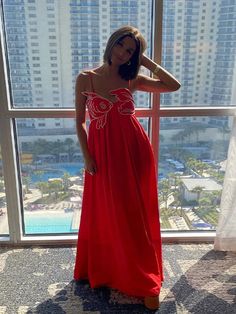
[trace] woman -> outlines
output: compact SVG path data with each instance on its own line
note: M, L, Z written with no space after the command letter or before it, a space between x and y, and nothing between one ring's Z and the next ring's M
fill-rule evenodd
M180 83L167 71L143 54L146 47L145 39L135 27L125 26L113 33L108 41L104 56L104 63L93 70L80 73L76 82L76 111L77 131L85 164L85 179L81 218L74 275L75 280L88 279L92 288L104 285L117 289L126 294L144 298L144 302L147 308L156 310L159 306L159 295L163 279L160 229L157 196L156 173L153 152L148 138L142 127L135 116L134 103L132 93L137 90L160 93L174 91L180 88ZM152 78L138 73L141 65L151 71L157 78ZM87 137L85 113L87 105L90 118L89 132Z

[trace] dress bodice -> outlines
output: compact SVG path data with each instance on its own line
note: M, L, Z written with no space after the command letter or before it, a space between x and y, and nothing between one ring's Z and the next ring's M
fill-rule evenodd
M108 116L110 111L116 109L118 114L125 115L132 115L135 113L135 109L134 100L132 94L129 89L125 88L121 88L112 90L108 93L116 97L116 101L112 101L102 96L95 92L83 92L82 94L87 97L86 103L91 121L96 121L96 129L100 129L104 127L107 121Z

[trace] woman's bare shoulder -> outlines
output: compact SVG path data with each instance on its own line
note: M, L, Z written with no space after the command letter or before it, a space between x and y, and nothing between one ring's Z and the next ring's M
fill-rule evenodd
M89 76L89 71L84 71L80 72L77 76L76 81L76 86L80 86L80 88L86 88L87 84L88 86Z
M82 81L87 79L89 75L89 72L91 71L86 70L84 71L82 71L78 74L77 79L77 80L81 80Z
M90 72L91 73L94 75L96 75L100 76L103 72L103 66L98 66L98 67L91 69Z
M83 84L87 85L85 84L89 81L90 77L91 74L97 76L99 76L101 72L101 67L96 67L98 68L94 68L89 70L84 70L79 73L76 80L81 84L85 83Z

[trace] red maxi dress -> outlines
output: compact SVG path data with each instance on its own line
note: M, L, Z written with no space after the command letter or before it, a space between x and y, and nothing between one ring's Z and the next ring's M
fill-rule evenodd
M106 286L116 289L126 294L139 297L152 296L159 294L163 278L160 228L158 208L156 173L153 151L148 137L135 115L134 101L131 92L127 87L109 91L117 100L111 101L96 93L92 86L92 92L84 92L87 98L86 103L90 118L88 141L89 149L96 162L97 170L95 175L85 174L84 191L82 205L81 219L78 237L76 259L74 273L75 280L88 279L92 288Z

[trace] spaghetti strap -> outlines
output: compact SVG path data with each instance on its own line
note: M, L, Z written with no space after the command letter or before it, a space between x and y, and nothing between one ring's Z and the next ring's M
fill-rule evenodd
M92 75L93 74L89 71L88 73L89 75L91 88L92 92L95 92L94 89Z

